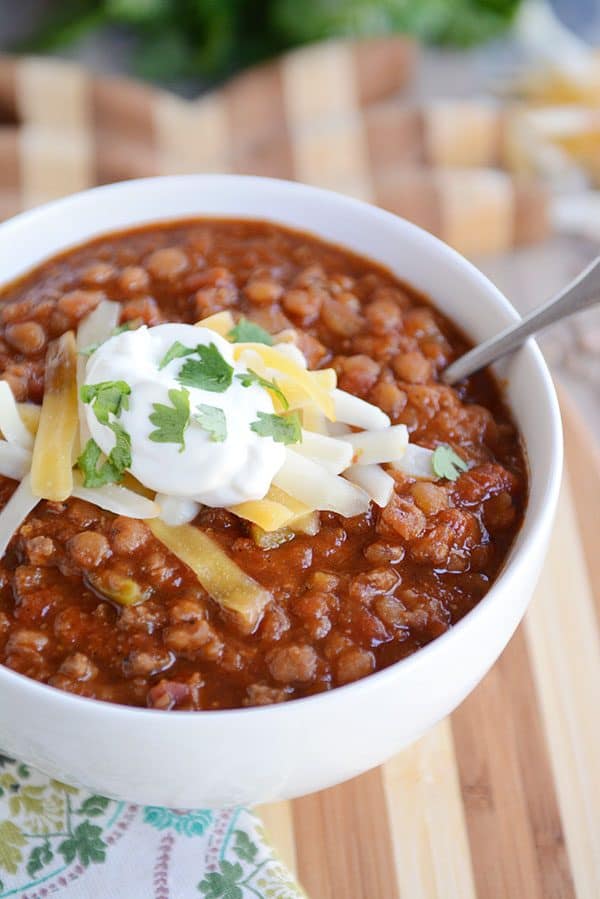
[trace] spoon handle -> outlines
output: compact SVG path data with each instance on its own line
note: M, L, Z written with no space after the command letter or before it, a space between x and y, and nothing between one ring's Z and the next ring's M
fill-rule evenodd
M547 303L528 314L524 319L478 345L446 368L441 377L445 383L452 384L468 376L517 348L530 336L569 315L600 302L600 255L573 281Z

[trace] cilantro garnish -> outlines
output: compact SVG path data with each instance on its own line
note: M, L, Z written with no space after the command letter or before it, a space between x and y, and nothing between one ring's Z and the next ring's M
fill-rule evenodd
M109 336L106 340L110 339L110 337L116 336L124 332L135 329L139 326L139 320L128 321L112 329ZM105 341L99 341L88 345L79 351L79 355L88 357L94 353Z
M172 344L172 345L159 363L159 370L164 369L172 360L195 354L199 348L198 346L191 348L184 345L177 341Z
M118 483L122 478L125 471L131 464L131 443L129 435L120 424L115 422L108 425L115 435L116 442L107 459L98 467L102 450L93 439L89 439L82 453L77 460L77 465L84 475L84 487L98 488L113 483Z
M300 417L297 411L281 415L269 413L257 412L258 420L254 421L250 426L251 430L261 436L270 436L276 442L282 443L287 445L301 442L302 434Z
M245 318L241 318L237 324L228 332L227 338L234 343L247 342L261 343L269 346L273 345L273 338L269 333L258 325Z
M125 381L106 381L91 385L87 384L82 385L80 389L80 399L85 404L91 404L97 419L101 424L109 425L109 414L119 417L123 409L127 410L129 406L128 398L131 393L131 388Z
M189 423L190 417L189 392L185 389L169 389L168 394L172 407L159 403L153 403L154 412L149 416L151 423L156 426L156 430L150 433L149 438L152 442L166 443L175 443L180 445L180 453L185 449L184 433Z
M177 379L182 385L219 393L223 392L231 385L234 369L222 356L215 344L211 343L207 346L201 345L195 348L195 353L201 358L197 359L188 359L179 372Z
M468 470L468 464L449 446L444 444L437 447L434 452L432 458L432 466L435 473L438 477L453 481L457 480L461 472Z
M192 415L192 419L198 423L202 429L208 433L212 442L223 442L227 436L227 424L224 411L220 408L205 404L201 404L196 407L196 411Z
M248 387L254 384L256 384L270 391L276 395L282 404L284 409L288 409L289 404L284 394L275 380L269 380L261 376L250 368L246 373L240 373L235 375L236 379L240 381L244 387Z

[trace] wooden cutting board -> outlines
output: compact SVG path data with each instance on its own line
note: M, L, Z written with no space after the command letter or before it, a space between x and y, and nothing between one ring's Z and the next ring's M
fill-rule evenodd
M311 899L589 899L600 898L600 480L600 454L571 404L563 395L562 406L566 438L566 468L557 519L545 568L526 618L497 664L457 711L418 742L379 768L334 788L293 801L260 808L268 832L287 864L294 870Z
M600 608L600 456L565 397L567 468L551 549L536 596L525 621L496 666L454 715L383 767L331 790L260 809L271 838L313 899L600 899L600 655L598 629ZM150 174L201 171L230 171L290 177L370 199L406 216L468 253L505 249L547 233L544 191L500 171L505 113L484 102L414 106L402 100L415 60L415 47L401 39L355 45L339 42L298 51L273 64L242 75L217 92L190 103L136 82L93 77L79 67L45 59L0 59L0 216L99 183Z

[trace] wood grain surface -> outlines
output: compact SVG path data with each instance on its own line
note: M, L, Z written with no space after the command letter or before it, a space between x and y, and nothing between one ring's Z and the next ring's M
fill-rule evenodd
M525 620L498 663L456 713L386 765L331 790L259 809L271 839L313 899L600 899L600 652L599 645L600 601L600 455L567 398L563 397L567 466L553 540L537 593ZM405 215L468 253L504 249L547 234L546 195L537 183L516 181L500 168L505 110L480 102L425 106L406 102L403 94L415 64L416 48L401 38L354 45L342 42L307 48L238 77L223 88L192 103L128 80L95 77L71 64L45 59L0 59L0 218L62 194L105 182L158 173L224 171L292 177L364 197Z

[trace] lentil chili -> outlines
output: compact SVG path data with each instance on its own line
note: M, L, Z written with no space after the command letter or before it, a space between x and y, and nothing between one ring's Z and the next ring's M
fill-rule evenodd
M272 333L295 327L310 367L334 366L341 388L380 406L394 422L407 424L412 440L432 448L443 442L452 445L471 466L456 481L420 482L395 472L396 490L388 506L350 520L323 512L317 536L301 535L273 550L257 547L245 522L223 509L203 508L194 524L212 534L245 571L272 591L274 597L255 633L244 636L207 595L191 572L153 537L145 522L115 516L77 498L61 503L42 501L14 537L0 565L0 661L12 669L59 688L97 699L163 709L213 709L272 703L327 690L393 664L443 633L481 599L498 573L521 523L526 497L525 463L517 432L492 376L482 372L454 389L439 383L439 371L468 346L459 331L423 298L374 263L309 236L265 223L199 220L141 228L104 237L50 260L0 293L0 370L19 401L42 402L46 342L73 328L105 297L122 302L122 322L194 321L224 309L244 315ZM122 607L105 599L116 581L132 578L147 598L141 605ZM17 485L0 476L0 506L5 504Z

